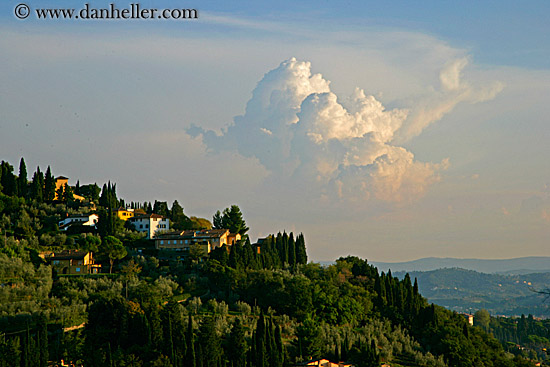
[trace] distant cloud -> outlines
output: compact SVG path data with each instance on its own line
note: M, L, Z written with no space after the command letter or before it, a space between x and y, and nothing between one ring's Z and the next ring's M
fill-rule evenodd
M462 71L468 65L469 61L467 57L451 60L439 73L440 88L416 103L403 127L396 135L394 139L394 143L401 144L419 135L426 127L439 120L445 115L453 110L457 104L463 102L472 103L477 103L493 99L499 93L503 90L504 84L498 81L486 86L472 86L462 78Z
M266 74L256 87L243 115L235 118L234 123L223 129L221 135L193 126L186 131L193 136L201 135L208 149L217 152L236 150L245 157L255 157L267 169L279 178L298 179L310 189L317 188L326 197L348 200L367 199L375 198L379 200L393 202L408 202L421 197L429 186L439 180L439 173L450 165L447 159L439 163L426 163L415 160L413 153L402 147L391 144L397 132L401 129L409 114L407 109L388 110L374 97L357 88L349 98L339 98L330 89L330 83L320 74L311 74L311 64L291 58ZM449 76L445 82L452 88L460 88L456 77Z

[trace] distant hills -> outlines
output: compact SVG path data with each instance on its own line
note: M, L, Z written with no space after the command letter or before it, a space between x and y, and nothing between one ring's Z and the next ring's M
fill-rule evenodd
M455 311L473 313L480 309L486 309L493 315L517 316L523 314L546 318L550 317L550 299L536 291L550 289L550 272L544 273L520 274L512 275L480 273L475 271L456 268L447 268L423 272L408 272L412 279L417 278L420 292L429 301ZM391 271L393 275L402 278L407 272L395 272Z
M515 316L528 313L541 317L550 318L550 300L535 291L550 289L550 257L527 257L499 260L444 258L429 257L407 262L388 263L384 262L371 262L381 272L387 272L390 268L393 275L402 278L407 272L412 279L417 278L421 294L431 302L459 312L468 312L473 313L480 309L486 309L493 315Z
M390 268L392 273L399 272L429 271L446 268L459 268L483 273L494 274L526 274L533 273L550 272L550 257L525 257L509 259L490 260L484 259L473 259L443 258L429 257L407 262L398 262L394 263L382 262L369 262L379 268L377 270L387 272Z

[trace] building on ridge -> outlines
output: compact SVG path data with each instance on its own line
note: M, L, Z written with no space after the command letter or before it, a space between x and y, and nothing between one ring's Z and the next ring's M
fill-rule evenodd
M155 236L155 248L159 250L164 250L181 251L185 254L189 252L190 247L195 244L201 245L205 254L209 253L215 249L226 245L231 246L241 239L241 234L233 234L227 229L204 229L202 230L186 230L178 232L165 233Z
M101 264L95 264L92 252L71 250L67 250L60 252L51 254L45 258L59 274L77 275L96 274L101 272Z
M169 219L157 214L149 214L135 215L128 219L134 226L136 231L146 233L146 237L149 239L153 239L160 231L169 231Z

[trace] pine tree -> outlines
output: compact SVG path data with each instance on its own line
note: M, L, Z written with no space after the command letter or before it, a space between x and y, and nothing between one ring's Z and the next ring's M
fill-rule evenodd
M223 229L223 221L221 212L219 210L214 214L212 224L213 222L213 228L216 229Z
M2 171L1 176L1 181L2 191L5 195L10 196L17 196L18 192L16 177L13 173L13 167L7 162L1 161L1 168Z
M228 229L232 233L239 233L242 237L249 229L247 226L240 209L237 205L233 205L229 208L225 208L222 215L218 210L213 217L213 228L218 229Z
M153 213L158 214L164 217L169 217L169 212L167 202L155 200L153 209Z

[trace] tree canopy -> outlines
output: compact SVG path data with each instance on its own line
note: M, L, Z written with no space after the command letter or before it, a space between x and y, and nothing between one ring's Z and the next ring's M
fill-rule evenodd
M217 229L229 229L231 233L237 233L242 236L246 234L249 229L247 226L240 209L237 205L232 205L231 207L224 209L222 214L219 210L213 215L213 227Z

